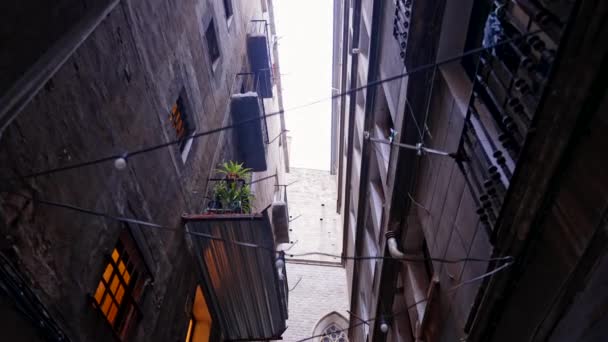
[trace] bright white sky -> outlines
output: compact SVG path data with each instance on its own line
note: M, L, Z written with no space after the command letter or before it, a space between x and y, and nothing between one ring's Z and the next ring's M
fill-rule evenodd
M289 110L289 108L331 96L331 81L333 0L274 0L275 20L277 29L279 56L283 89L283 96L288 134L291 138L290 167L329 170L330 157L331 101L327 100L315 105L295 110Z

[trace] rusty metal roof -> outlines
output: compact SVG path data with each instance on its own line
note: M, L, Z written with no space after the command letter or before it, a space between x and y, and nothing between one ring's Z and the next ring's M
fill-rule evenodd
M216 240L190 234L196 249L201 252L196 255L202 271L204 293L210 308L214 323L219 325L225 340L263 340L278 339L286 328L285 321L287 317L287 279L285 273L280 280L275 264L277 257L274 246L273 234L267 213L262 214L184 215L183 218L190 232L212 235L225 240ZM238 241L244 244L235 244L228 241ZM245 244L251 244L261 246L256 248Z

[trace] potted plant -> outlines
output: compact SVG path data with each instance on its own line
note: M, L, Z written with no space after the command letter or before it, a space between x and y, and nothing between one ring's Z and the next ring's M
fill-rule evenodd
M252 169L243 167L243 163L239 163L232 161L228 161L220 164L218 169L216 169L216 172L223 174L227 180L237 180L241 179L247 181L249 180Z
M212 200L208 206L208 212L235 213L251 213L251 204L254 197L251 192L250 186L246 183L251 177L251 169L244 168L242 164L231 161L221 164L217 172L224 174L224 179L218 181L214 187Z

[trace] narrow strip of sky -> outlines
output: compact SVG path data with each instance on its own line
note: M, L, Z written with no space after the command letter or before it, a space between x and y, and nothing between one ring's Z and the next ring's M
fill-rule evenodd
M331 83L333 0L275 0L274 4L280 62L282 75L284 108L288 108L329 96L331 92ZM291 167L329 170L330 160L331 101L325 101L319 104L285 113L290 140L290 163Z

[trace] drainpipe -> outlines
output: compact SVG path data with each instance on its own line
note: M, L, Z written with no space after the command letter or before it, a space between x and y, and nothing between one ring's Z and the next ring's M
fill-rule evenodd
M388 231L386 234L388 251L392 258L398 259L402 259L405 258L405 254L398 249L398 244L396 239L397 233L394 231Z
M337 205L337 212L343 214L345 213L341 212L343 199L341 185L343 184L344 160L344 150L346 110L346 105L347 97L343 97L340 102L339 115L340 113L339 124L339 141L338 164L338 182ZM348 88L347 84L348 62L347 64L348 54L349 22L349 6L348 1L342 1L342 20L343 27L342 38L341 72L340 89L341 93ZM337 3L342 0L333 0Z
M81 20L77 22L71 30L64 35L31 66L20 79L16 81L13 85L0 99L0 137L6 128L31 101L38 93L43 86L48 82L81 45L118 4L121 0L111 0L100 7L96 6L87 11Z
M419 281L421 274L420 266L412 262L401 260L405 266L406 278L409 282L409 286L414 302L418 303L415 307L415 311L417 316L414 328L414 332L415 342L423 342L422 337L424 333L425 325L428 315L429 317L428 310L431 295L431 291L435 290L439 282L434 276L430 281L428 289L421 286L422 281ZM387 247L391 257L397 259L404 259L407 255L400 250L399 251L397 240L397 232L393 231L388 231L385 235L387 239ZM419 302L425 298L429 298L429 301L425 302ZM413 257L415 255L409 255Z

